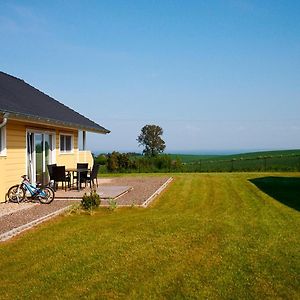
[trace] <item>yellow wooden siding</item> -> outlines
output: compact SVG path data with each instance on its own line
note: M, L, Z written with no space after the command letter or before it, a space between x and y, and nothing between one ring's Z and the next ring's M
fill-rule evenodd
M59 165L64 165L69 168L75 168L78 162L88 162L91 169L93 163L93 159L90 151L78 151L78 130L73 130L61 129L54 126L45 126L13 120L8 120L6 127L6 145L7 151L5 156L0 156L0 202L5 201L5 195L9 187L21 181L20 176L27 173L26 166L27 168L26 130L46 131L55 133L55 156L54 161ZM60 133L67 133L73 135L73 152L69 154L60 153L60 142L59 144Z
M6 147L7 149L6 153L6 157L1 157L0 163L1 173L0 196L0 200L5 201L5 195L9 187L19 182L20 182L22 175L26 174L26 129L25 124L20 123L9 120L6 126Z
M5 200L6 186L5 182L6 164L6 157L0 157L0 170L1 168L0 175L0 202L4 201Z
M93 164L93 157L90 151L79 151L79 155L78 162L85 162L89 164L89 168L92 168Z

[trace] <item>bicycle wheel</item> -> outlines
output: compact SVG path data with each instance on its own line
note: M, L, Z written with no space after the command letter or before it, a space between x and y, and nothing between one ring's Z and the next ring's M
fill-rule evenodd
M53 189L49 187L44 187L46 188L41 189L40 193L38 197L40 203L45 204L49 204L54 200L55 196L54 190Z
M19 185L14 185L8 190L7 194L9 201L16 203L22 202L25 198L26 194L25 190Z

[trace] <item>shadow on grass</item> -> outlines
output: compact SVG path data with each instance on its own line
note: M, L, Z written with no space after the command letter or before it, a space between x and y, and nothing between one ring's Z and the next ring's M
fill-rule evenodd
M300 177L274 177L270 176L270 177L257 178L248 180L257 186L262 191L278 201L300 212Z

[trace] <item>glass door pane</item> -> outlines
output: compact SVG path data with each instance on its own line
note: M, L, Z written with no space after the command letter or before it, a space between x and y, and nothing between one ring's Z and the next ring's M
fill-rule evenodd
M43 153L44 149L43 144L43 134L36 133L34 134L35 146L35 159L36 177L36 182L43 182Z
M30 132L28 132L27 135L27 174L31 182L34 182L35 178L34 158L34 134Z
M51 159L52 141L52 135L46 134L44 134L44 150L45 148L44 155L44 161L45 159L44 165L45 169L44 170L44 183L48 183L50 178L49 176L47 164L51 164Z

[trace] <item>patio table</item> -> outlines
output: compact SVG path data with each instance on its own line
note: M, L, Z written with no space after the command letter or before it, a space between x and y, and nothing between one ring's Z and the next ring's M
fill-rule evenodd
M77 190L80 191L80 181L81 173L86 172L90 172L90 171L89 167L88 169L84 168L66 168L66 172L72 173L72 178L74 178L74 173L77 173Z

